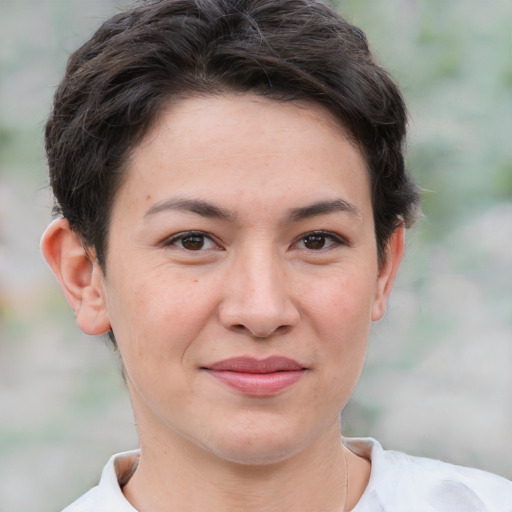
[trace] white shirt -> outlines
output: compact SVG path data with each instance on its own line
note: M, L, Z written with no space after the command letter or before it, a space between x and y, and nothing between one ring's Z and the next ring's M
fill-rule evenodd
M512 482L499 476L479 470L454 465L435 460L410 456L400 452L384 450L376 440L369 438L344 438L343 442L352 452L371 460L371 472L368 485L360 500L351 512L512 512ZM99 484L65 509L63 512L137 512L124 497L121 488L122 484L127 482L135 469L138 461L138 450L114 455L105 466Z

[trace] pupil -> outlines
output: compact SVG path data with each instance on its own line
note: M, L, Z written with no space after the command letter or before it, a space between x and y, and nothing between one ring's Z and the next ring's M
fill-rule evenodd
M182 239L182 243L183 247L189 250L199 250L203 247L204 243L204 237L199 235L192 235L186 237Z
M310 235L306 237L303 239L305 245L308 249L312 249L316 250L321 249L324 247L325 243L325 237L322 235Z

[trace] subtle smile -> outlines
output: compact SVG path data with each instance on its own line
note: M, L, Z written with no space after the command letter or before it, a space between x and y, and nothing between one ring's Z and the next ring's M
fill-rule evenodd
M279 393L295 383L303 376L307 369L295 361L281 356L273 356L262 360L248 357L232 358L217 362L202 368L215 378L244 394L258 397L271 396Z

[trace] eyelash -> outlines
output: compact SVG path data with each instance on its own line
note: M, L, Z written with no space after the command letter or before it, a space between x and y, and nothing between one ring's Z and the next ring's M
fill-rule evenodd
M215 246L215 248L219 248L219 245L215 242L211 236L206 233L199 231L191 231L187 232L181 232L165 240L162 245L165 246L174 246L189 252L200 252L207 249L212 249L213 247L204 248L205 243L209 242ZM326 247L314 248L302 247L301 249L313 252L318 252L342 245L349 245L345 240L331 232L323 231L313 231L302 234L292 245L292 247L304 242L309 238L315 237L321 240L323 246L328 239L332 242ZM185 247L183 246L183 242L187 239L192 239L195 237L198 241L199 247L194 249ZM181 247L177 244L181 241Z
M175 246L181 249L191 252L200 252L203 248L204 244L208 242L208 241L212 244L217 248L220 246L216 243L210 235L200 231L189 231L179 233L165 240L162 244L164 246ZM201 246L195 249L188 249L183 246L183 241L187 239L191 239L195 237L203 239L202 240ZM181 247L179 247L177 243L181 241Z
M339 236L331 232L325 231L313 231L302 234L299 238L293 245L297 245L305 241L309 237L313 237L324 238L324 244L326 240L330 240L331 244L326 247L316 248L318 249L313 249L305 247L302 249L314 252L318 252L329 249L332 247L344 246L349 245L346 241Z

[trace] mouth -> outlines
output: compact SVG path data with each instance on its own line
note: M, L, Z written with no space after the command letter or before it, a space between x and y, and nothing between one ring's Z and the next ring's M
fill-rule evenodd
M246 395L261 397L275 395L294 385L308 370L296 361L282 356L272 356L264 359L259 359L248 357L231 358L217 362L202 368L218 381Z

